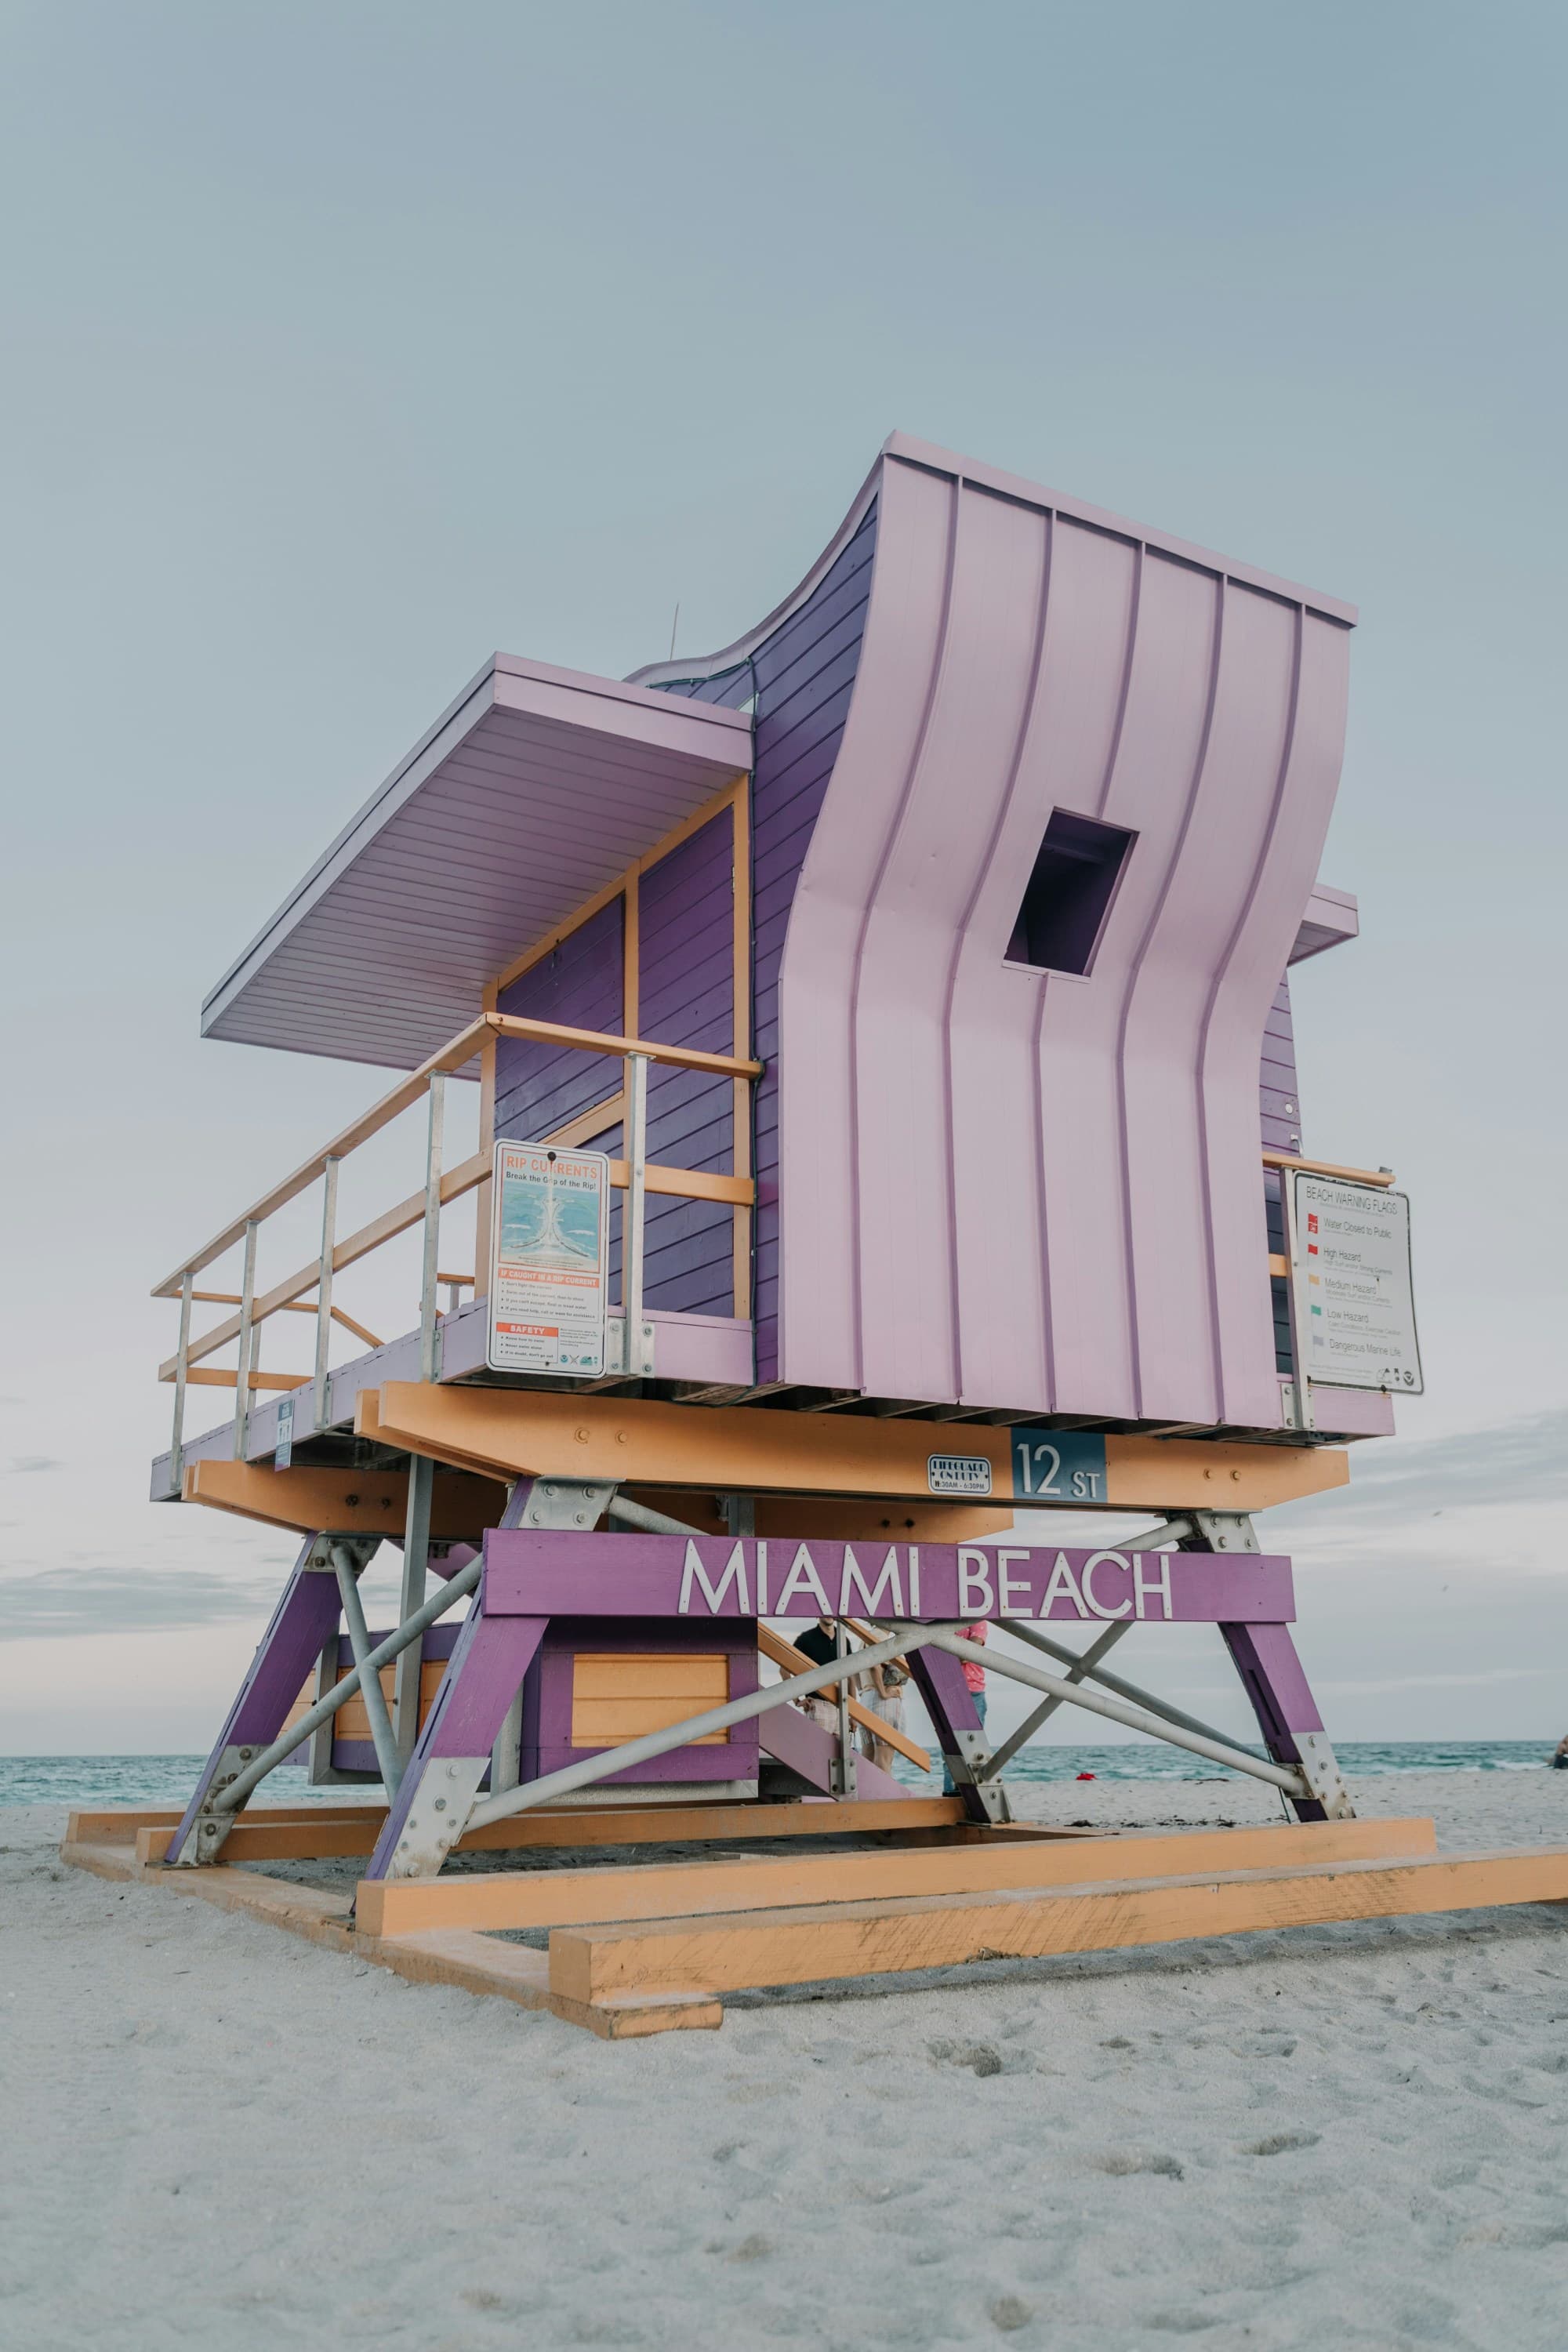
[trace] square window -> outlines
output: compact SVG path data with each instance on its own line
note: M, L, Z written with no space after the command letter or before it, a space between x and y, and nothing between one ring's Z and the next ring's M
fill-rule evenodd
M1007 946L1006 961L1035 969L1080 975L1088 974L1134 834L1061 809L1050 816Z

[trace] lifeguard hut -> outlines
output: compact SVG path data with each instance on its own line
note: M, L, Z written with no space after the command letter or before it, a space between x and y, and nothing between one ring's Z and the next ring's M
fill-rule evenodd
M716 2022L726 1987L1379 1913L1568 1895L1568 1855L1437 1856L1429 1823L1357 1822L1293 1647L1290 1563L1259 1546L1257 1513L1345 1481L1351 1445L1393 1430L1393 1394L1418 1386L1405 1205L1389 1173L1306 1158L1292 1048L1289 971L1356 934L1356 902L1317 873L1340 771L1352 609L1340 602L897 434L802 585L735 645L615 681L497 654L351 820L205 1001L203 1034L402 1072L375 1106L224 1224L158 1286L178 1307L173 1445L153 1466L154 1500L211 1506L299 1531L300 1556L184 1815L79 1816L67 1851L255 1906L405 1970L499 1990L613 2033ZM1009 1821L1003 1769L1024 1738L1066 1702L1274 1785L1287 1814L1277 1829L1089 1841ZM1105 1664L1127 1633L1184 1620L1218 1625L1258 1717L1259 1754ZM851 1670L907 1658L956 1794L935 1795L861 1754ZM423 1181L369 1223L343 1231L337 1176L349 1154L426 1101ZM347 1267L416 1228L423 1269L398 1337L379 1341L333 1297ZM984 1653L1041 1702L1014 1738L989 1744L961 1671L978 1620L1007 1624L1031 1655ZM304 1760L314 1783L382 1783L386 1802L247 1808L273 1769ZM356 1904L259 1875L268 1857L369 1853ZM531 1853L665 1843L710 1848L710 1860L530 1871ZM261 1264L269 1218L316 1188L321 1247L296 1267ZM1149 1513L1134 1542L1096 1550L1052 1541L1049 1512ZM398 1624L368 1630L358 1580L379 1543L401 1548ZM444 1150L452 1082L478 1087L478 1150ZM451 1272L442 1212L476 1195L474 1263ZM184 1426L193 1385L232 1390L233 1414L199 1436ZM786 1630L825 1618L837 1655L813 1663ZM548 1953L495 1941L487 1929L549 1927ZM285 1366L273 1339L310 1328L314 1355ZM936 1759L877 1722L911 1768ZM501 1848L522 1868L463 1867Z

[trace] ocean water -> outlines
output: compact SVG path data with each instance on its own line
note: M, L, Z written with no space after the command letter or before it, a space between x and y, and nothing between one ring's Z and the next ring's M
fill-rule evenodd
M195 1755L150 1756L0 1757L0 1804L171 1806L186 1802L204 1759ZM1005 1777L1021 1781L1073 1780L1084 1772L1107 1780L1194 1780L1222 1777L1220 1768L1166 1747L1140 1742L1108 1746L1043 1744L1020 1750ZM1351 1777L1414 1771L1449 1770L1517 1771L1547 1769L1555 1740L1342 1743L1335 1751ZM260 1802L371 1801L380 1795L378 1784L310 1790L299 1769L286 1769L271 1782ZM900 1764L900 1777L921 1786L925 1777Z

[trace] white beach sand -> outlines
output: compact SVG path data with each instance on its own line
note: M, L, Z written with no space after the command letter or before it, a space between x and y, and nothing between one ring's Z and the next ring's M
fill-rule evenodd
M468 2352L518 2347L974 2346L1132 2352L1193 2336L1214 2352L1286 2347L1562 2351L1568 2324L1568 1912L1543 1907L1257 1937L1062 1961L991 1965L884 1988L731 1998L722 2032L607 2045L552 2019L447 1989L426 1989L157 1888L121 1887L58 1864L63 1814L39 1807L0 1813L0 2340L10 2352L153 2352L185 2345L235 2352L344 2344ZM1364 1812L1433 1813L1449 1847L1568 1838L1568 1775L1451 1772L1369 1779L1357 1792ZM1164 1824L1275 1818L1267 1791L1232 1780L1034 1784L1021 1792L1045 1818Z

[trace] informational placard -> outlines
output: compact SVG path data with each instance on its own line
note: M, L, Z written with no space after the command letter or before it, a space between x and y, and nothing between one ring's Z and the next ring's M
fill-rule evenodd
M1350 1387L1422 1393L1423 1386L1413 1294L1408 1196L1402 1193L1303 1173L1293 1174L1293 1201L1295 1318L1300 1372L1311 1381Z
M605 1370L610 1160L602 1153L562 1150L542 1145L505 1141L495 1146L492 1199L491 1270L487 1362L491 1370L584 1379L600 1376Z

